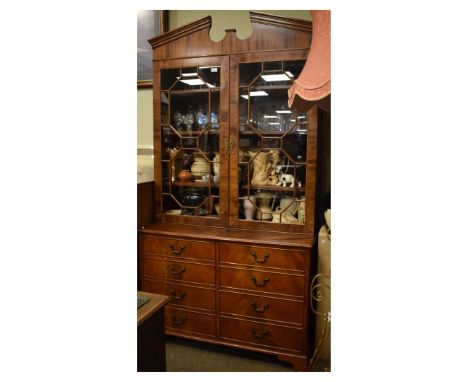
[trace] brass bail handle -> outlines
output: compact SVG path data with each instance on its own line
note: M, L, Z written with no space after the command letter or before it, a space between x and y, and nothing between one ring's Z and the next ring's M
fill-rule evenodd
M257 258L257 255L255 251L251 251L250 255L254 257L256 263L265 263L270 256L270 253L265 253L264 258L261 260Z
M177 300L181 300L186 296L186 292L183 292L179 295L178 296L174 290L171 290L171 294L173 298L173 299Z
M254 301L250 302L250 303L256 312L262 312L262 313L266 311L269 307L269 304L264 304L261 309L257 307L257 303Z
M172 315L171 317L174 323L174 324L178 325L182 325L186 320L187 319L186 316L182 316L179 320L175 315Z
M182 251L186 248L185 247L183 244L178 250L175 245L168 245L170 252L175 255L181 255Z
M269 278L265 278L262 283L258 283L255 276L252 276L251 279L253 281L256 286L260 286L262 287L266 286L266 285L270 280Z
M265 336L269 334L269 331L265 329L263 329L261 333L257 334L256 330L257 329L253 328L249 331L252 333L253 337L258 338L260 339L265 337Z
M173 274L180 274L186 271L186 268L183 268L183 267L179 270L178 271L173 267L175 266L170 266L169 271Z

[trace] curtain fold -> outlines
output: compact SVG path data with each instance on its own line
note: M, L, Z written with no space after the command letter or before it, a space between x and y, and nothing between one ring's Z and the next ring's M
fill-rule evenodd
M314 103L325 109L330 109L331 79L331 59L330 55L331 47L330 37L331 33L331 10L315 10L310 12L312 19L312 35L311 46L306 63L301 73L288 91L289 98L288 103L289 107L294 107L299 112L304 112L310 109Z

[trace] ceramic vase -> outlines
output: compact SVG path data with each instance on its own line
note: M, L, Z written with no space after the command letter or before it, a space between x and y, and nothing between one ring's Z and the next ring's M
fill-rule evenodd
M299 224L305 224L305 200L301 200L300 202L299 200L298 213L298 218Z
M213 167L214 175L219 177L220 173L220 155L217 151L213 159Z
M179 181L184 182L189 182L192 178L193 177L192 173L188 170L181 170L183 171L179 172L178 177Z
M256 211L255 199L251 197L249 200L249 198L245 198L243 201L243 204L244 212L246 220L254 220L255 211Z
M273 194L272 194L268 192L261 192L256 194L256 198L259 200L258 204L259 202L258 210L256 216L257 220L264 220L268 221L272 219L273 215L272 214L272 208L274 203Z
M296 213L297 213L299 204L299 201L294 201L294 197L283 196L280 202L280 206L281 210L286 210L290 212L293 217Z
M194 176L199 178L210 173L210 166L208 161L203 157L195 157L194 162L191 167L191 171Z

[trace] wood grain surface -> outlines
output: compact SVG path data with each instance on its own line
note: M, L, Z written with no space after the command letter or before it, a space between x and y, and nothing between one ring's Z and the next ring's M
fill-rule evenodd
M139 325L143 323L147 319L153 315L156 312L162 308L169 302L171 298L169 296L156 294L142 291L138 291L138 297L144 298L148 298L150 300L142 306L137 310L137 324Z

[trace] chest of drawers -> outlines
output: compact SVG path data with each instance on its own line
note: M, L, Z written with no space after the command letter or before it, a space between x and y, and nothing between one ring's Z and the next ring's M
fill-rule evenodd
M302 237L281 235L275 240L263 241L247 235L240 231L236 232L211 228L198 231L194 228L191 234L179 232L176 227L161 225L140 229L140 265L142 291L168 295L172 298L166 309L165 318L166 334L272 354L291 363L296 370L305 370L312 350L312 332L310 328L309 286L311 279L311 242Z

